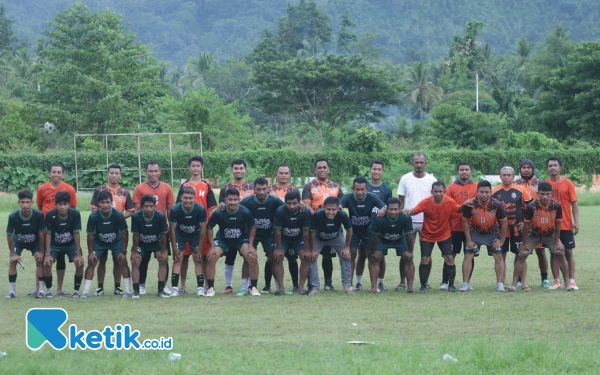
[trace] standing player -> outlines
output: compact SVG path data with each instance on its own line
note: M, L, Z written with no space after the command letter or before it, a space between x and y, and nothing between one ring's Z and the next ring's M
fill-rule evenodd
M367 188L368 192L375 193L385 204L393 195L391 188L386 184L382 182L384 167L384 163L378 159L370 163L370 174L371 178L367 183ZM357 280L356 289L361 291L362 287L362 276L364 271L365 263L367 257L366 251L359 251L356 263L356 276ZM379 263L380 274L378 278L378 289L385 292L387 289L383 282L386 270L386 261L384 256Z
M472 172L472 167L470 163L464 162L458 162L456 169L458 177L455 181L448 186L445 194L456 201L457 203L462 205L466 200L471 199L477 196L477 184L471 180ZM466 252L466 239L463 225L462 214L454 214L451 220L451 230L453 253L454 259L460 253L463 246ZM443 279L439 290L446 290L448 286L448 279ZM471 268L469 279L472 277L472 273L474 269L474 258L470 256L471 260Z
M125 219L129 218L135 211L135 207L132 199L128 191L124 188L120 186L120 181L122 173L121 167L117 164L110 164L107 171L108 177L108 183L97 188L93 194L90 206L92 211L96 211L99 207L98 193L108 191L112 197L112 207L123 214ZM120 264L115 256L113 259L113 275L115 284L114 295L119 295L123 293L120 287L121 274L127 275L129 279L130 271L126 256ZM97 270L98 282L98 287L95 293L96 297L104 294L104 282L108 252L103 252L104 256L100 257Z
M525 290L526 280L526 273L522 271L527 258L530 252L539 244L548 248L558 264L563 275L565 285L569 285L566 291L571 291L575 290L573 286L568 284L569 272L568 265L564 255L565 251L560 239L561 230L562 212L561 204L552 198L552 185L547 182L541 182L538 186L538 192L539 198L528 204L524 213L523 243L519 249L518 259L515 265L515 269L512 284L508 291L516 291L517 279L521 276Z
M21 264L21 255L23 250L29 250L34 257L36 264L36 279L38 283L39 293L35 296L38 298L44 298L44 286L48 277L51 277L51 270L43 265L43 261L45 250L45 227L44 218L42 212L38 210L32 209L33 194L27 190L18 193L18 202L20 209L14 211L9 215L6 233L8 246L10 254L8 275L9 281L9 292L5 298L16 298L17 264Z
M146 163L145 172L148 180L140 184L134 189L133 201L137 212L142 209L141 197L145 195L150 195L154 198L155 209L162 214L165 219L165 228L167 224L168 215L174 203L174 198L173 191L170 185L160 181L161 171L158 162L151 160ZM139 294L143 295L146 294L146 280L148 267L153 251L143 251L141 254L143 255L139 269ZM168 235L164 237L166 242L165 249L167 253L165 262L167 268L165 281L168 276L168 256L170 252ZM170 292L167 288L165 291L168 296Z
M203 206L206 211L208 220L213 210L216 208L217 204L212 187L209 183L202 179L202 172L204 165L204 159L200 156L193 156L188 161L188 168L191 175L190 179L183 183L180 187L176 200L177 203L181 202L181 197L182 191L185 186L191 186L196 190L195 202ZM186 287L186 279L189 262L189 258L192 254L192 251L186 243L186 247L182 254L181 269L181 287L179 290L179 294L185 293ZM211 247L205 235L204 243L200 244L202 266L200 267L202 279L204 279L206 264L206 257Z
M45 239L46 253L46 265L51 267L52 263L60 256L67 256L70 262L75 263L74 289L73 298L80 298L79 291L83 277L83 267L84 263L80 245L81 219L79 211L70 207L71 201L71 195L65 191L59 191L54 196L56 207L46 213L45 222L47 230ZM47 283L46 287L50 290L46 295L46 297L52 296L50 286Z
M477 197L474 201L472 206L465 209L463 213L463 222L464 232L467 244L465 248L465 256L463 262L463 283L460 289L461 292L467 292L471 290L470 282L472 275L472 271L471 267L473 263L475 254L478 250L478 246L484 245L487 247L488 255L494 257L497 282L496 290L500 292L505 291L505 262L503 254L506 250L503 249L503 245L506 238L508 225L507 218L504 208L501 202L491 197L492 188L489 181L480 181L477 186Z
M225 185L221 188L219 196L219 202L224 202L226 191L232 188L238 190L239 194L240 200L245 198L254 194L254 186L245 180L245 176L247 172L247 168L245 160L241 159L232 160L231 166L231 170L234 178L232 182ZM231 294L233 291L233 275L235 260L237 256L237 251L225 251L226 255L224 269L224 274L226 287L221 294ZM244 280L247 280L249 275L247 262L246 264L245 260L242 269L242 290L244 286Z
M179 290L178 286L181 269L181 260L182 252L186 249L190 249L194 261L197 280L197 296L205 296L204 283L204 277L202 261L202 248L206 235L206 209L195 201L197 194L193 186L184 186L180 191L181 202L172 207L170 212L169 219L170 224L169 231L171 242L174 246L174 262L172 276L172 282L171 297L175 297L179 295Z
M562 210L563 219L561 223L560 241L564 246L566 259L569 269L569 284L565 288L579 289L575 281L575 261L574 257L575 241L574 236L579 232L579 212L576 192L573 183L569 180L561 175L562 167L562 163L560 157L550 157L547 162L547 169L549 177L548 181L552 187L552 197L560 203ZM557 289L561 287L559 278L560 258L559 254L551 254L551 262L554 279L553 283L550 289Z
M302 192L302 198L305 205L310 208L312 215L319 209L323 208L325 199L329 197L336 197L341 198L343 194L341 187L328 179L330 171L330 166L328 160L324 159L320 159L315 162L315 171L316 178L305 185ZM333 248L328 252L321 254L323 258L322 265L325 283L324 290L329 291L335 290L332 284L333 265L332 258L336 256L335 250Z
M125 292L121 293L124 299L132 297L130 273L127 264L128 228L124 215L119 211L113 207L113 194L107 190L99 192L96 196L96 203L99 209L92 212L88 218L87 227L88 263L85 273L84 289L81 298L87 298L94 274L94 271L99 259L106 257L109 250L112 252L113 261L118 265L118 269L122 272L125 285Z
M300 195L297 189L286 193L285 198L285 205L280 207L276 211L274 220L275 236L275 256L279 257L283 251L287 256L293 252L296 258L299 254L301 258L300 277L300 283L295 285L295 291L304 290L304 285L309 273L309 267L313 268L312 272L318 274L318 268L316 264L316 259L311 258L310 253L310 242L309 233L311 217L309 208L300 208ZM283 282L283 265L280 270L276 270L275 274L281 273L281 282ZM283 283L281 285L278 295L284 294Z
M245 207L240 205L240 194L238 190L234 188L229 188L221 195L220 199L224 199L226 207L223 211L219 210L215 211L209 220L207 228L207 235L211 244L211 249L209 253L207 269L206 275L208 284L207 297L213 297L215 293L214 287L215 269L218 259L229 252L239 252L248 264L249 272L251 280L249 288L249 293L254 296L261 296L256 287L258 278L258 264L256 250L249 245L249 240L254 238L256 231L253 217L249 210ZM218 225L219 229L213 240L213 228Z
M134 291L133 298L139 298L141 293L140 276L141 272L140 270L143 259L150 258L153 253L159 264L158 273L158 287L157 296L165 298L171 297L165 290L168 268L167 237L168 232L165 215L156 208L156 198L149 194L145 194L140 199L141 210L136 211L132 216L131 226L133 239L131 260L132 264L132 274Z
M344 211L339 209L340 203L339 198L331 196L326 198L323 204L323 208L316 211L311 218L310 237L312 247L311 256L316 259L325 246L330 246L332 250L339 254L342 283L346 293L353 293L352 282L351 261L350 244L353 232L349 217ZM317 271L309 274L312 290L308 293L313 294L318 294L320 289L320 283ZM344 241L343 229L347 230Z
M421 285L420 292L424 293L428 291L428 279L430 272L431 257L434 245L437 244L442 253L445 262L443 268L444 278L448 280L448 292L455 292L454 280L456 273L456 267L454 263L450 225L450 220L454 213L459 212L463 212L464 207L459 205L451 198L445 195L445 184L440 181L435 181L432 186L431 196L424 199L412 209L404 209L403 213L413 216L423 212L424 215L420 241L421 253L421 262L419 268L419 274ZM469 200L464 203L465 206L472 202Z
M364 252L371 246L371 233L372 217L377 215L384 216L386 206L376 194L367 192L367 180L363 177L356 177L353 181L352 193L344 195L341 201L342 207L348 209L353 231L350 248L352 259L352 276L354 273L356 258L360 250ZM357 286L362 289L362 284L357 282Z
M413 293L414 267L414 263L412 258L414 247L414 237L411 217L401 213L401 203L399 199L395 198L390 198L387 202L387 214L383 217L379 217L375 218L373 224L369 255L369 267L371 283L371 293L375 293L380 289L378 279L380 272L379 268L389 249L395 249L398 256L405 257L407 285L407 293Z
M425 172L425 168L427 164L427 160L425 154L421 153L415 153L412 157L411 165L413 166L413 172L410 172L401 177L397 192L403 209L411 209L417 205L420 201L430 196L432 188L432 184L437 181L434 176ZM395 290L401 290L405 289L405 277L404 272L406 259L401 257L399 266L400 278L400 283ZM412 216L413 225L413 229L416 233L420 233L423 225L423 214ZM431 262L428 262L428 272L431 272Z
M250 234L249 241L250 249L256 251L258 245L260 242L272 268L282 269L282 262L283 254L275 254L274 231L273 225L275 213L278 207L284 204L278 197L268 194L269 188L268 181L264 178L257 178L254 182L254 195L244 198L239 205L246 207L253 216L256 230L254 235ZM248 280L242 280L242 288L237 295L243 296L248 294ZM285 292L283 288L283 274L276 275L279 291Z
M72 208L76 208L77 204L77 199L75 189L69 184L63 181L64 171L62 164L55 163L50 166L50 181L39 186L36 195L36 201L38 208L45 216L47 212L55 208L55 194L60 191L65 191L69 193L71 198L70 203ZM62 252L56 260L57 282L57 296L65 296L69 294L63 291L63 284L66 266L65 256ZM37 292L38 283L36 283L36 290Z
M522 186L530 195L534 199L538 199L538 186L540 182L539 178L535 176L534 164L530 159L526 159L520 162L520 178L515 181L516 184ZM548 261L544 247L536 246L535 250L538 260L541 277L541 286L545 288L550 288L551 284L548 279ZM526 262L525 262L523 267L527 268Z

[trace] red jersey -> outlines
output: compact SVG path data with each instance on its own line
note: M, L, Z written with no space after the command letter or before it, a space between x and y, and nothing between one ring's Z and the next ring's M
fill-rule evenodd
M245 198L254 194L254 185L245 181L242 184L238 185L232 182L227 184L222 187L220 191L219 202L224 202L225 194L227 189L234 188L238 190L240 194L240 200Z
M285 202L285 197L286 193L299 190L297 188L289 184L286 188L278 183L275 184L271 185L269 188L269 194L276 196Z
M478 199L475 200L472 207L467 207L463 213L463 217L469 219L469 229L472 231L485 234L490 233L499 233L500 222L503 222L507 220L507 216L503 207L502 203L492 198L486 204L482 204Z
M561 204L555 200L553 198L546 207L542 206L538 199L530 203L525 210L524 215L524 221L530 223L530 230L531 235L540 236L545 236L553 234L557 225L558 225L560 229L563 216Z
M461 205L467 200L473 198L477 196L477 182L469 181L464 185L459 179L450 184L447 189L445 195L453 199L457 204ZM457 231L461 232L464 230L463 225L462 219L463 215L457 213L452 216L451 221L451 231Z
M573 183L565 177L562 177L558 182L554 182L549 179L547 180L552 186L552 197L560 203L562 210L562 215L563 219L561 225L561 230L573 230L573 222L571 208L571 204L577 201L577 197Z
M302 200L314 210L322 208L325 199L331 196L341 198L343 194L341 187L337 184L329 180L321 181L319 179L315 178L304 186L302 193Z
M215 208L217 204L215 196L211 186L207 181L201 180L199 182L195 183L189 180L180 185L179 191L177 195L176 202L180 202L183 187L187 186L191 186L195 188L196 192L195 201L200 204L206 209L207 213L211 210Z
M446 240L451 237L450 220L453 215L458 212L460 206L451 197L444 196L440 204L434 203L433 196L429 196L418 203L410 212L414 215L423 212L424 214L424 219L421 234L423 242L437 242Z
M90 206L92 210L98 209L98 193L104 191L109 191L112 196L112 207L121 212L135 212L135 207L133 201L128 191L124 188L120 186L115 189L110 188L108 185L102 185L96 189L93 194Z
M532 200L530 194L521 186L513 183L509 188L506 188L502 185L497 186L492 189L492 197L501 202L505 210L507 216L509 228L508 237L516 237L520 234L516 226L523 221L522 217L523 207Z
M75 189L69 184L63 181L58 187L54 188L52 187L50 182L47 182L39 186L36 196L36 204L41 210L44 215L49 211L55 208L55 203L54 198L56 193L60 191L67 191L71 197L70 206L75 209L77 205L77 199Z
M141 198L144 195L148 194L154 196L156 200L156 209L162 213L166 216L168 216L167 207L169 206L173 206L175 202L173 192L171 186L163 182L159 182L157 186L153 187L146 181L140 184L134 189L133 202L136 204L140 204Z

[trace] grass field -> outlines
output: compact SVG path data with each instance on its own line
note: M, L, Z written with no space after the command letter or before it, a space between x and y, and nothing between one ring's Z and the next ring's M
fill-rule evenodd
M581 290L573 293L545 290L540 287L537 259L529 258L529 282L533 292L496 293L492 259L485 256L478 257L473 280L474 292L452 294L435 290L427 294L410 295L391 291L373 295L363 292L348 296L341 292L324 293L315 297L285 296L240 297L219 295L211 299L187 295L179 298L163 299L156 298L156 263L149 273L149 294L138 300L124 300L112 295L77 300L69 299L38 300L25 296L34 284L32 258L24 258L25 272L19 269L17 284L18 299L0 301L0 350L9 354L0 359L0 374L237 374L425 374L436 373L459 374L529 374L598 373L600 368L598 319L600 308L600 298L596 288L600 281L596 244L600 243L600 233L596 228L600 207L582 207L581 212L582 229L577 238L577 281ZM25 344L25 314L31 307L63 307L69 314L67 325L76 324L78 329L91 330L128 323L141 332L142 339L173 336L174 352L183 354L181 361L169 362L167 351L54 350L47 345L37 352L30 351ZM388 256L387 285L391 287L398 283L397 256ZM437 285L441 277L442 259L435 257L430 284ZM2 295L7 291L7 261L5 256L0 266ZM73 281L73 269L69 267L64 285L71 289ZM340 290L339 265L334 265L334 285ZM353 346L345 343L352 340L368 341L374 345ZM216 286L219 291L223 288L221 261ZM458 363L446 362L441 358L447 353L456 358ZM239 287L240 263L235 270L235 284ZM6 212L0 217L0 226L6 226ZM106 289L112 289L112 278L107 276ZM512 266L508 265L508 276L512 277Z

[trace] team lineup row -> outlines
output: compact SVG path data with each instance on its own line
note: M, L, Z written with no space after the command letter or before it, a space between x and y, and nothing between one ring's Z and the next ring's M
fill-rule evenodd
M146 293L147 268L153 254L158 262L158 297L173 297L185 293L187 268L191 256L195 267L198 296L215 296L215 265L222 255L225 259L225 295L233 292L233 272L237 253L243 257L242 287L237 294L259 296L258 281L259 269L257 247L261 245L266 255L264 292L270 293L273 276L276 295L293 294L285 289L283 259L287 259L294 292L317 295L321 290L317 259L321 254L325 290L332 290L333 257L339 257L343 288L347 294L362 289L362 275L368 259L372 294L387 289L383 283L386 269L385 257L392 248L400 258L400 282L396 290L414 291L415 266L413 259L415 236L419 235L421 255L419 267L420 292L428 292L433 250L436 242L444 259L440 289L455 292L456 256L464 248L462 292L469 292L475 257L479 255L479 246L485 246L495 262L496 291L531 290L526 282L527 256L535 251L538 257L543 288L560 289L559 270L563 275L565 290L575 290L574 236L580 227L574 185L560 174L562 166L558 156L547 160L549 180L544 183L535 177L533 161L525 160L520 164L518 181L512 167L504 167L500 174L502 184L493 188L488 181L471 182L472 166L468 163L459 163L456 170L458 177L448 188L425 171L427 162L425 154L417 153L412 158L413 171L400 178L397 198L392 198L392 190L381 181L385 165L380 161L371 162L370 181L360 176L354 179L351 193L344 195L339 185L329 180L330 165L327 160L315 161L315 178L300 191L290 185L291 171L289 165L281 164L276 170L276 183L270 186L265 178L257 178L252 185L245 180L246 166L244 160L234 160L231 165L234 180L222 188L217 202L211 186L201 178L204 160L193 156L188 162L191 178L181 185L176 200L170 185L160 181L160 166L154 161L147 162L145 169L147 180L136 187L132 198L127 190L120 186L121 167L113 164L108 167L108 183L95 190L91 204L92 212L87 223L88 266L85 270L79 235L82 227L74 189L62 180L64 169L61 165L51 165L50 180L37 190L36 202L41 211L32 209L33 193L26 191L19 193L19 209L10 214L7 229L7 239L10 252L8 299L16 297L17 266L23 250L30 250L37 261L35 298L52 298L52 264L57 263L57 295L66 296L63 285L67 257L75 266L73 297L89 297L95 269L98 265L98 288L94 294L102 296L106 261L110 250L114 262L115 294L136 298ZM510 251L516 254L512 284L506 288L506 255ZM550 251L553 282L549 282L545 247ZM129 234L127 220L131 219L131 270L128 264ZM171 289L167 287L170 254L173 260ZM125 291L120 288L121 275Z

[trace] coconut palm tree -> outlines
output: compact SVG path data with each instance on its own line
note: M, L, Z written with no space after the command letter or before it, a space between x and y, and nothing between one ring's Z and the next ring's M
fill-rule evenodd
M419 119L423 118L426 112L430 110L432 106L441 100L443 95L443 89L431 82L430 70L429 67L421 62L418 62L409 68L406 80L406 86L407 88L405 92L411 103L419 109Z

